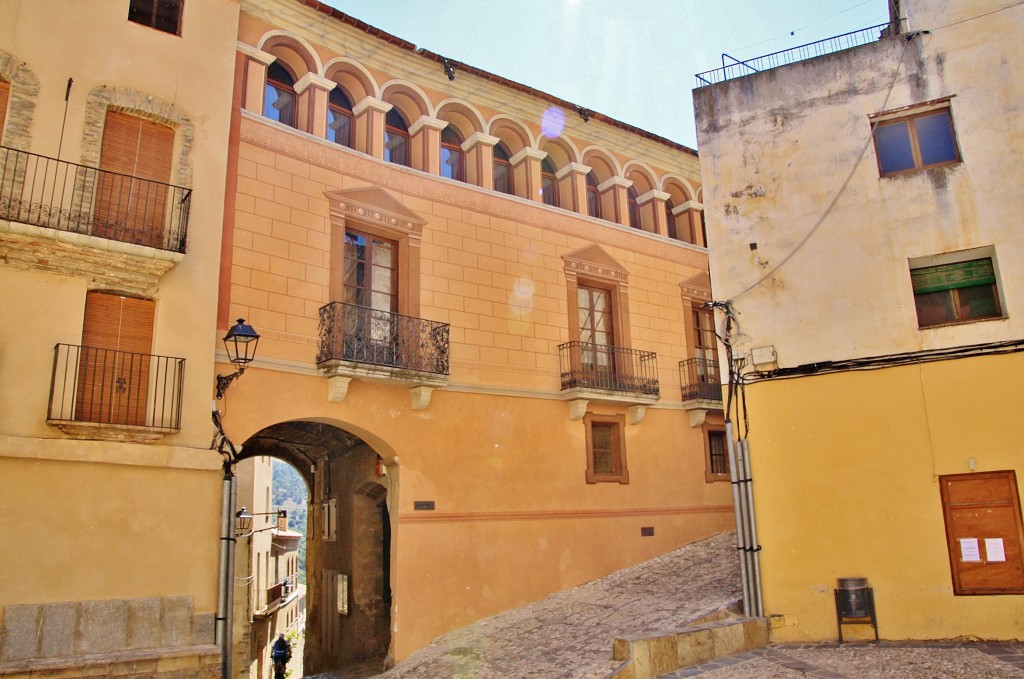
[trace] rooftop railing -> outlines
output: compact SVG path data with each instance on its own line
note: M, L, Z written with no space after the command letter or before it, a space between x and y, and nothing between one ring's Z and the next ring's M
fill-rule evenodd
M174 431L180 430L184 367L185 359L57 343L55 347L48 413L48 422L71 422L134 426Z
M449 370L449 324L437 322L340 302L331 302L320 309L320 347L317 359L318 364L334 360L350 361L378 366L447 375Z
M660 395L660 389L657 371L656 353L625 348L577 341L559 345L561 390L580 388L624 392L656 396Z
M180 253L185 253L191 194L191 189L103 170L6 147L0 147L0 219L63 231L83 234Z
M809 59L844 50L877 41L889 24L885 23L784 50L747 60L740 60L722 53L722 67L697 74L697 88L702 87ZM726 63L727 58L731 63Z

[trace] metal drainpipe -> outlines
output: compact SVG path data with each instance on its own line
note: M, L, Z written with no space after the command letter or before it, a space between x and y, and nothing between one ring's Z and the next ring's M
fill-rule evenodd
M221 649L221 679L227 679L231 676L232 652L232 619L234 560L236 539L234 535L234 509L236 489L236 480L230 460L225 460L222 490L222 521L220 562L218 581L218 611L216 621L216 630L217 642Z
M741 493L739 483L739 466L736 445L733 438L733 426L730 419L725 422L727 444L737 537L737 553L740 563L744 615L751 616L752 611L750 586L748 572L746 528L747 524L743 507L746 497Z
M746 506L748 526L749 557L751 569L750 575L752 594L753 612L756 617L764 617L763 606L762 589L760 579L759 552L752 488L752 476L750 464L749 447L749 440L745 438L739 442L742 454L743 466L744 493L746 497Z

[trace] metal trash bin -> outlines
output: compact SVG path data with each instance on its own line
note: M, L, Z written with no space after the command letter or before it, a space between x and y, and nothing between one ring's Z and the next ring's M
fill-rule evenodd
M871 608L869 602L869 590L868 579L864 577L838 578L838 598L839 610L842 617L866 617L871 615Z

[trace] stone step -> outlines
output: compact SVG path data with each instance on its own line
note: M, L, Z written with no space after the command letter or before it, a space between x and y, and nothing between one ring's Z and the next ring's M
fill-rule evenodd
M734 611L724 609L676 630L652 631L617 639L613 642L613 659L622 663L608 679L651 679L681 669L768 645L769 639L767 619L737 617Z

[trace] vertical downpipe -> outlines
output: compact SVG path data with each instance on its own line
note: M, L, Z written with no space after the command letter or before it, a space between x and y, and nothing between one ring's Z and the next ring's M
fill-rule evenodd
M762 591L760 580L759 547L758 541L752 489L752 476L750 462L749 441L745 439L740 442L743 461L743 469L744 493L746 497L746 508L748 524L749 559L751 568L750 578L751 584L754 617L764 617Z
M218 609L216 621L216 630L217 643L221 648L221 679L227 679L231 676L232 650L231 645L232 625L233 588L235 541L234 532L235 476L232 469L231 462L226 460L224 464L224 472L222 488L222 516L221 545L218 590Z
M730 420L725 420L726 440L729 459L730 472L737 537L737 550L740 561L741 579L743 591L743 601L744 615L750 616L752 612L748 573L746 529L745 513L743 507L745 503L745 496L740 492L739 483L739 468L736 447L733 437L733 427Z

